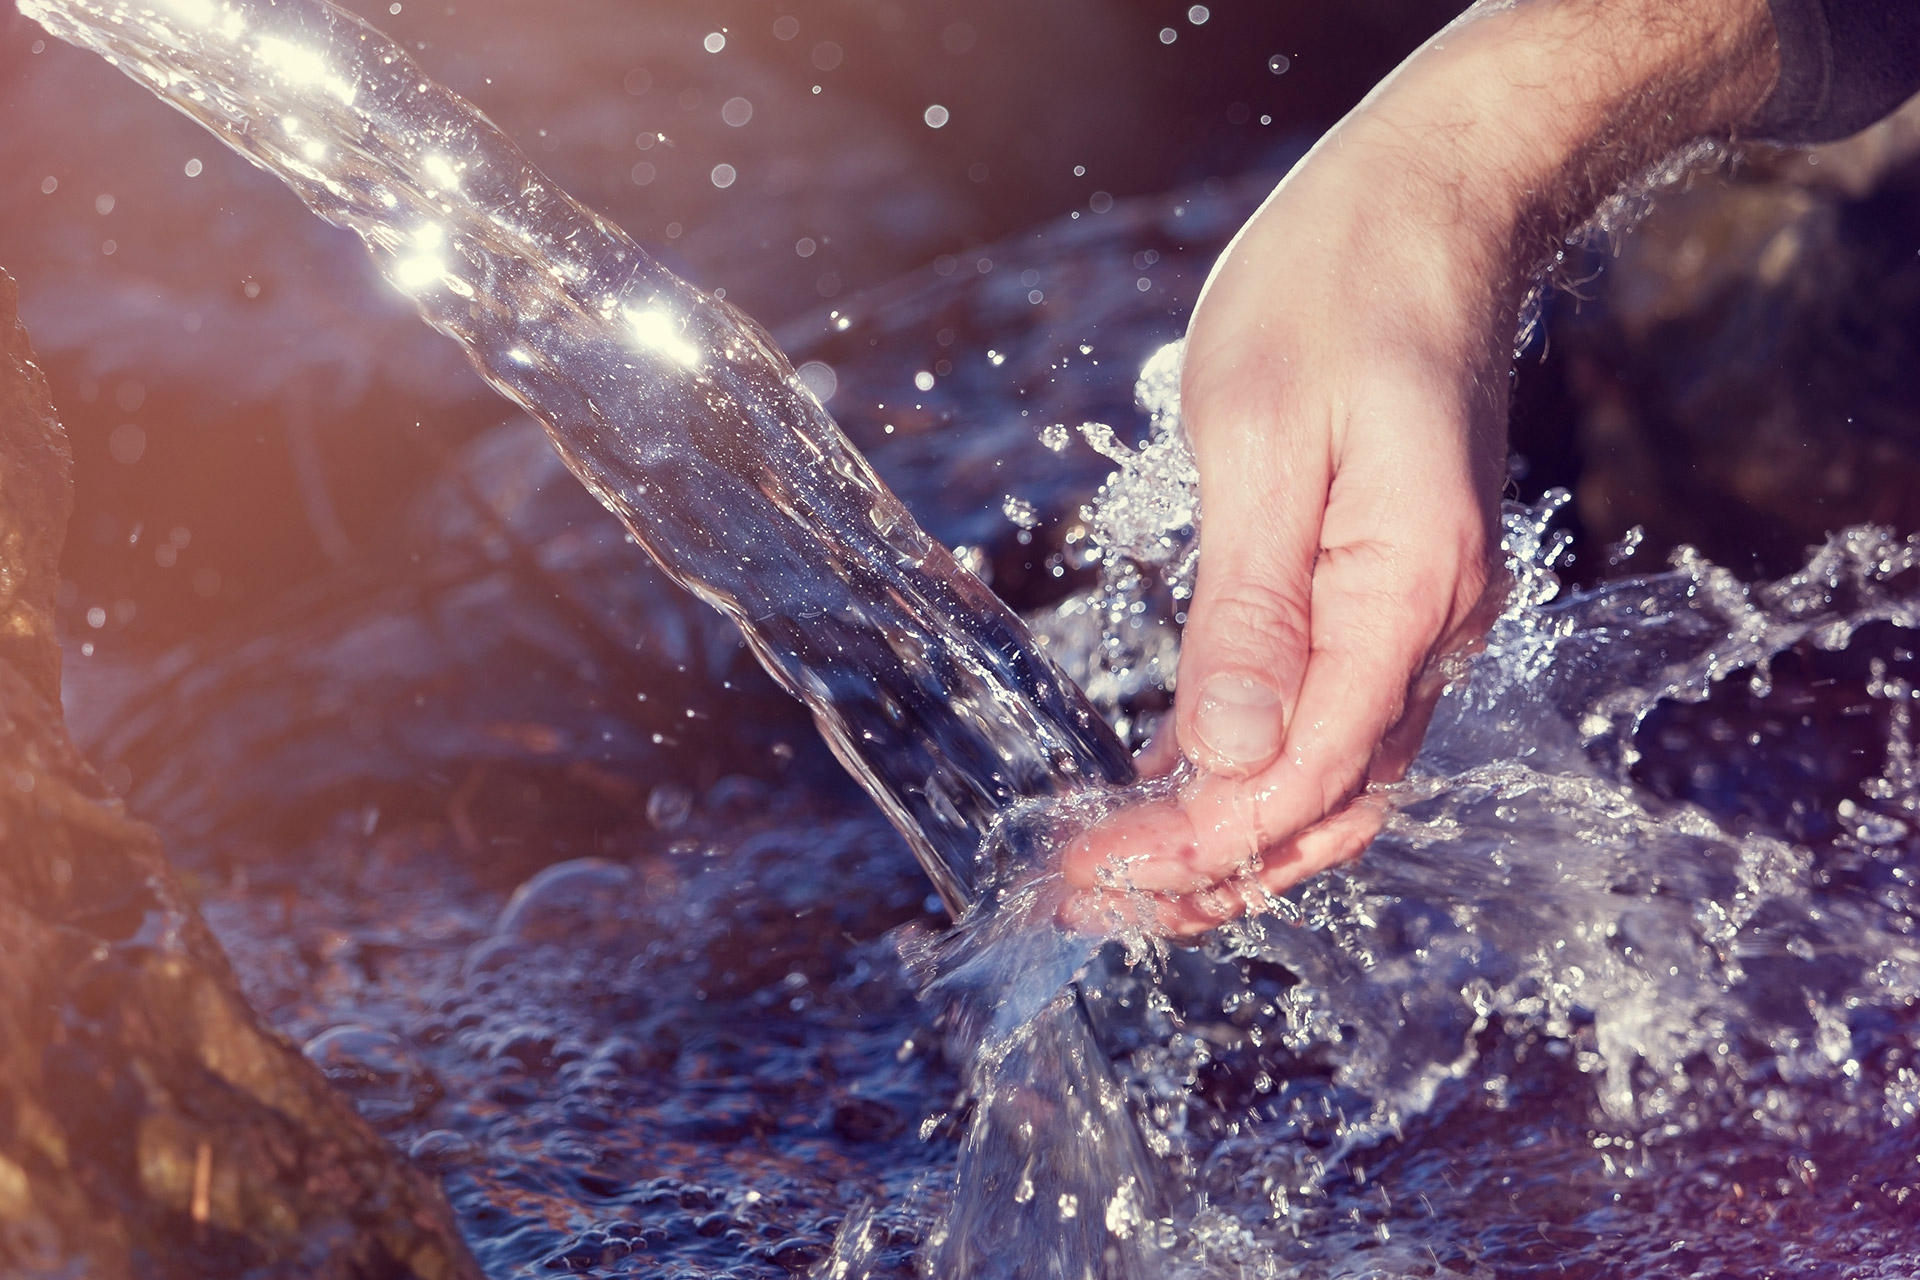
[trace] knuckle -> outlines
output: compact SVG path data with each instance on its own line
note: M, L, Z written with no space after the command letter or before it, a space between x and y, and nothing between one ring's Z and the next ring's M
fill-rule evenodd
M1310 642L1308 594L1293 584L1248 577L1222 587L1207 597L1203 619L1204 633L1215 652L1224 658L1248 660L1260 667L1269 664L1275 655L1304 655Z

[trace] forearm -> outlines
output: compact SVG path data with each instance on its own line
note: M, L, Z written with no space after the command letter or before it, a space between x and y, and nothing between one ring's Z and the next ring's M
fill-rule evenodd
M1775 33L1766 0L1520 0L1477 5L1420 49L1330 136L1326 145L1394 155L1404 164L1403 196L1437 219L1454 220L1490 253L1529 273L1609 196L1675 150L1698 138L1732 136L1765 103L1779 69Z

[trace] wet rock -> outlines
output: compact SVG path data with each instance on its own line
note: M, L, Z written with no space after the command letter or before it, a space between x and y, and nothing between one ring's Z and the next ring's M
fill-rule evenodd
M1920 527L1920 273L1911 230L1920 214L1920 111L1910 110L1856 139L1830 148L1764 154L1729 175L1709 174L1658 198L1652 216L1625 239L1577 317L1563 312L1552 332L1564 355L1579 431L1578 513L1592 535L1609 543L1637 524L1648 533L1644 564L1684 541L1722 563L1783 573L1832 530L1869 519L1907 530Z
M477 1277L440 1192L374 1134L292 1045L254 1018L220 950L164 860L157 831L129 816L68 739L60 704L58 643L51 624L70 483L66 441L16 315L14 282L0 273L0 1275L187 1278L220 1275Z
M896 1109L879 1100L850 1095L834 1101L831 1110L831 1128L841 1137L857 1142L881 1142L894 1138L905 1128L906 1122Z

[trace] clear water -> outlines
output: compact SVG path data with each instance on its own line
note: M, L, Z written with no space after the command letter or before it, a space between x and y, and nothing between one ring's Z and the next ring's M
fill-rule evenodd
M487 382L542 422L568 466L676 582L730 617L770 675L811 709L825 740L910 842L952 912L993 913L994 889L1059 839L1060 809L1020 803L1133 779L1128 751L996 596L923 531L842 434L769 337L741 312L670 274L623 232L555 189L477 109L427 77L397 44L326 0L280 4L175 0L159 6L31 0L23 11L56 35L96 51L291 187L323 219L360 235L386 279L411 297L425 320L458 343ZM1046 1238L1049 1272L1130 1274L1155 1241L1057 1206L1150 1197L1151 1174L1072 988L1087 949L1040 920L1046 978L1020 1019L1020 1047L983 1064L955 1216L933 1248L943 1272L982 1276L1007 1265L1000 1237ZM1054 1210L1023 1232L1024 1209L995 1205L1011 1158Z
M1697 559L1568 594L1551 577L1559 551L1546 510L1510 515L1517 589L1486 650L1458 675L1385 835L1354 870L1305 885L1273 917L1091 975L1080 998L1139 1118L1161 1205L1105 1172L1112 1194L1069 1204L994 1133L1019 1135L1023 1102L1098 1120L1112 1094L1022 1099L1025 1053L1068 1062L1082 1048L1020 1038L1016 1024L1089 957L1022 923L1046 911L1044 882L1024 884L970 930L942 938L917 872L882 825L800 757L789 774L656 790L642 820L589 843L575 824L512 825L510 788L471 774L437 825L348 810L330 836L215 883L207 907L259 1000L401 1145L438 1170L492 1274L911 1274L916 1254L1042 1275L1078 1222L1130 1241L1151 1225L1165 1275L1911 1275L1920 1263L1911 1202L1920 1173L1913 866L1920 807L1913 721L1920 586L1916 543L1868 528L1838 534L1791 578L1748 585ZM1101 580L1033 625L1124 735L1165 698L1196 519L1166 353L1149 364L1141 399L1154 423L1140 451L1095 428L1081 436L1123 465L1085 515L1043 508L1040 521L1085 527L1066 547ZM201 656L201 679L245 712L238 672L267 652L319 654L302 679L322 694L384 689L366 671L406 647L415 604L348 600L327 625L284 619L247 647ZM565 581L603 588L627 575L617 536L595 562L568 527L588 517L559 505L567 478L505 430L463 463L511 528ZM1049 1145L1052 1177L1084 1180L1107 1147ZM648 598L634 626L662 644L671 608ZM500 626L475 569L470 630ZM1008 994L1000 1010L937 1000L952 990ZM713 685L741 680L724 660L708 660ZM795 754L772 705L757 713ZM942 984L921 1004L909 972Z

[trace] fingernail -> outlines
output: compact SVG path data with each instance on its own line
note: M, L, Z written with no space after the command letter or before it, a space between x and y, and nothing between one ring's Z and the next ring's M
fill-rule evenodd
M1215 771L1249 772L1264 767L1280 752L1284 727L1279 694L1269 686L1245 676L1220 673L1210 677L1202 687L1193 725L1204 747L1213 758L1205 763Z

